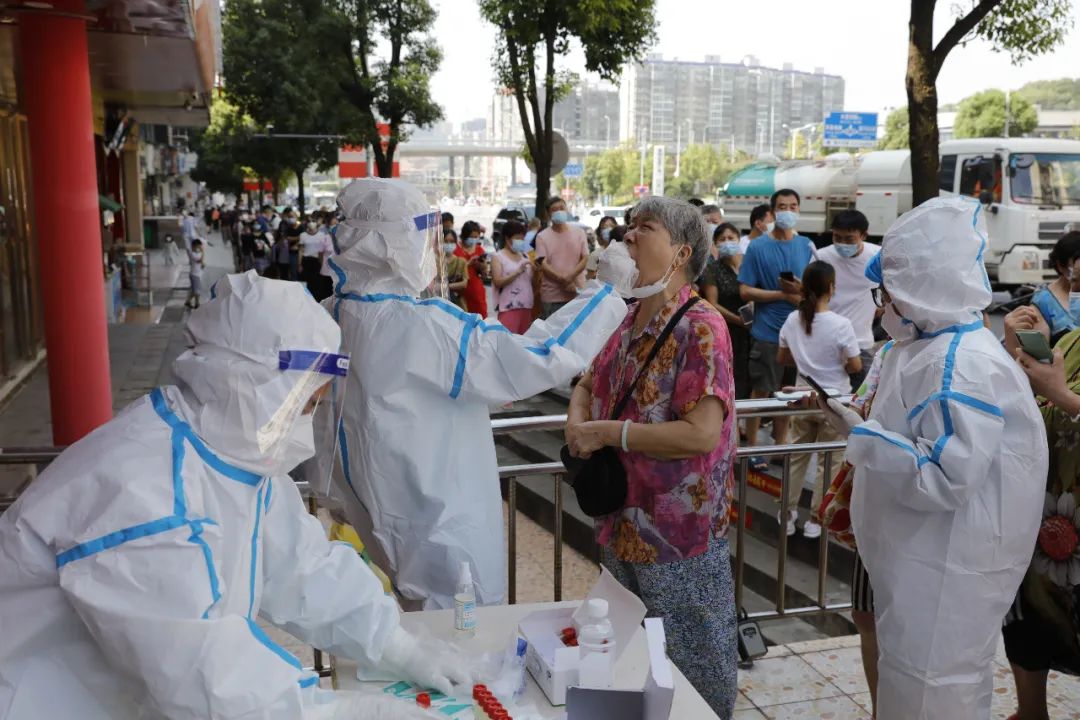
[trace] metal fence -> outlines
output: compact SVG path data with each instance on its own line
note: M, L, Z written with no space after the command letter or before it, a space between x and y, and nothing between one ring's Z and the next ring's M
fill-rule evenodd
M842 451L847 445L843 441L821 443L739 447L737 455L736 492L733 502L736 514L734 575L736 606L743 607L746 517L749 510L748 495L749 460L751 456L783 458L780 497L780 518L786 518L789 508L787 489L791 481L791 457L804 453L823 453L826 483L832 476L830 451ZM565 468L560 461L499 467L500 478L507 480L508 528L508 600L512 605L517 599L517 496L519 478L547 476L553 480L554 504L554 565L553 594L556 601L562 600L564 497ZM824 530L819 540L817 591L816 602L805 607L787 608L785 601L788 538L781 525L778 534L775 609L749 613L751 619L768 620L794 616L817 615L851 609L851 602L829 604L826 597L829 538ZM494 436L519 432L562 431L566 422L566 415L555 415L492 420ZM0 466L25 465L40 470L59 455L63 448L44 447L0 448ZM742 419L752 417L783 417L819 415L817 410L793 410L780 401L768 400L737 401L737 414ZM5 511L24 487L14 487L0 494L0 512ZM314 671L327 677L332 670L324 665L322 653L316 649ZM313 494L305 492L310 513L317 514L318 507ZM299 483L303 492L305 483Z

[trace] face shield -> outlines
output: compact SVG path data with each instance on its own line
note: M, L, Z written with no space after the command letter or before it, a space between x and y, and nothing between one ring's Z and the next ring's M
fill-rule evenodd
M446 282L445 264L440 242L441 234L441 217L437 210L397 221L371 220L347 218L341 224L356 231L372 233L369 237L358 240L364 244L365 254L373 254L384 259L397 274L416 292L433 291L444 294Z
M339 427L349 365L349 355L303 350L284 350L279 352L278 368L285 385L291 385L279 407L255 433L256 441L260 450L268 454L273 464L279 466L294 464L315 456L321 469L316 478L310 478L315 490L325 492L336 457L338 433L328 429Z

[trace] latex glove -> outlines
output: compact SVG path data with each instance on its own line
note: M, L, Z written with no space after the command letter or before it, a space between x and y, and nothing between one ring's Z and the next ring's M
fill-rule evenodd
M863 422L861 415L833 398L824 399L816 395L816 401L819 407L823 410L825 418L841 437L846 438L850 435L851 429Z
M472 686L474 679L469 669L474 664L458 650L447 643L431 638L422 641L399 626L394 632L383 654L381 664L423 687L436 690L447 695L452 695L452 684Z
M337 692L335 700L331 703L305 709L302 720L438 720L441 716L431 711L425 710L417 705L401 698L372 694L344 692Z

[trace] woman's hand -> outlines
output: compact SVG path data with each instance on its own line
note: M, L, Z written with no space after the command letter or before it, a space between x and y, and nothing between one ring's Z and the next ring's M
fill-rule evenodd
M572 456L583 459L587 459L595 452L606 446L618 444L619 439L618 435L621 431L621 423L614 421L587 421L572 425L568 424L565 433L567 444Z
M1029 305L1020 307L1007 314L1004 319L1005 339L1006 348L1014 353L1019 346L1016 336L1016 331L1038 331L1050 341L1050 329L1042 315L1035 307Z
M1029 379L1032 388L1036 393L1057 405L1061 405L1064 398L1071 394L1066 381L1063 354L1059 349L1054 350L1052 364L1040 362L1020 349L1015 351L1017 361Z

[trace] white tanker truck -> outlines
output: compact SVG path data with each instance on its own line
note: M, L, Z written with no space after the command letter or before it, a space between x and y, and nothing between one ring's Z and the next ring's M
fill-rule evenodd
M999 286L1037 285L1057 277L1047 258L1056 240L1071 226L1080 230L1080 141L1036 138L984 138L947 141L940 145L939 187L942 195L958 194L972 197L984 204L989 238L985 259L989 277ZM858 209L869 218L871 238L880 239L894 219L912 207L910 154L908 150L874 151L857 158L843 152L817 160L782 161L767 157L733 174L717 198L727 220L746 230L749 226L749 213L755 205L768 202L773 191L791 187L802 195L798 232L815 238L827 232L836 213L846 209Z

